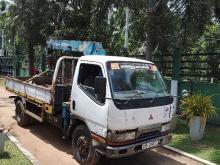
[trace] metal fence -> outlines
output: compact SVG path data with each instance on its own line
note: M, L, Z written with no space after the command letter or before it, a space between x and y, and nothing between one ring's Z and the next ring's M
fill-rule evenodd
M173 76L174 69L179 71L179 75L182 80L186 80L204 82L213 82L220 83L220 53L212 53L206 52L208 53L193 53L183 54L179 53L173 54L166 54L159 56L155 56L154 55L153 60L160 70L164 76L171 77ZM176 63L180 64L179 65L175 67L174 64Z
M13 57L0 57L0 75L14 75L14 63L15 61Z

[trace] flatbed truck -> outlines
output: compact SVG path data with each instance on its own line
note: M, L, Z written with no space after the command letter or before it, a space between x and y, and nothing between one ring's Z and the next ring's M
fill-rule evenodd
M54 71L48 70L32 77L5 77L5 83L6 89L14 94L14 100L16 108L15 113L17 123L21 126L25 126L31 124L33 119L42 122L48 122L62 129L64 138L71 139L74 158L81 164L96 164L102 155L111 158L123 157L142 152L146 150L167 144L171 141L170 124L173 114L173 97L167 92L165 84L155 64L149 61L126 57L108 56L99 56L93 55L78 57L62 56L58 60Z

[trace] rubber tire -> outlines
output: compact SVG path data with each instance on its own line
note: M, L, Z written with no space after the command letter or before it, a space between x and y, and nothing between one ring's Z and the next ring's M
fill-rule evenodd
M26 126L30 124L31 120L31 117L25 113L25 108L21 100L18 100L16 103L16 107L15 112L16 120L18 124L18 125L22 126Z
M100 154L96 152L92 145L92 140L90 132L86 126L84 125L78 125L73 132L72 139L72 143L73 155L75 159L79 164L84 165L94 165L98 162L100 158ZM87 159L84 161L82 161L82 157L81 159L77 146L77 141L80 136L84 136L89 140L90 150L89 148L89 153Z

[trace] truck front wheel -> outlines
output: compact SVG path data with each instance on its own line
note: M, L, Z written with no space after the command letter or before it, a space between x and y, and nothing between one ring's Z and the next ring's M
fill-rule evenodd
M100 156L95 150L92 145L92 140L91 135L88 129L85 125L78 125L73 132L72 141L73 154L76 161L81 164L84 165L92 165L96 164L99 160Z
M25 112L25 108L22 102L23 101L18 100L16 103L16 108L15 112L16 118L18 125L23 126L25 126L29 124L30 122L30 116L28 116Z

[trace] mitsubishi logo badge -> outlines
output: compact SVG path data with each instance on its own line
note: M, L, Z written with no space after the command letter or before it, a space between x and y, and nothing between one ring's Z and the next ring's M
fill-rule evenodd
M150 114L149 120L153 120L153 116L154 115Z

